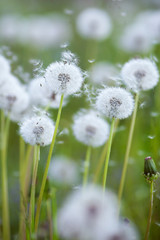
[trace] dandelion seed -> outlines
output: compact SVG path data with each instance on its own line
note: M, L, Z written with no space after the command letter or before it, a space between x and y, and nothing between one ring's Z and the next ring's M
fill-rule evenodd
M98 147L104 144L108 138L109 136L109 124L101 118L97 116L97 113L93 111L89 111L89 113L81 114L78 113L74 118L73 131L74 134L77 140L85 144L85 145L89 145L94 147Z
M109 36L111 32L112 26L111 20L107 12L100 9L94 8L88 8L90 9L86 9L80 13L78 17L76 22L77 28L77 30L82 37L99 40L103 40Z
M124 89L117 87L118 88L112 87L114 88L107 88L101 91L97 98L96 105L97 109L101 112L106 116L112 118L123 119L129 117L132 113L134 106L134 101L132 95Z
M152 61L148 59L132 59L123 66L121 73L122 78L124 82L128 88L135 92L138 92L142 90L146 91L147 90L151 89L156 86L159 80L159 73L156 64Z

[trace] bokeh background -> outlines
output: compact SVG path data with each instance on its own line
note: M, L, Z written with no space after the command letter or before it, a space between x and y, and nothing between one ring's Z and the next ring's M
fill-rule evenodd
M134 21L137 15L144 11L155 10L160 10L160 0L94 0L0 0L0 51L11 61L13 74L19 77L22 82L28 82L35 77L39 69L45 69L51 62L59 60L62 52L65 47L77 55L79 59L79 65L84 71L89 71L93 64L100 61L106 61L115 65L119 70L124 63L135 56L155 58L159 69L160 51L160 47L159 43L155 43L149 51L143 52L129 52L124 50L120 44L120 38L125 28ZM143 176L143 170L144 158L151 155L156 162L158 170L160 169L160 83L156 88L150 91L141 94L133 142L131 152L123 199L121 215L132 221L136 225L142 240L146 229L149 206L149 186L146 182ZM69 133L65 135L58 135L57 142L54 150L54 154L63 154L71 158L79 164L79 168L82 169L82 163L85 157L86 147L75 140L71 129L73 114L82 108L90 108L89 98L93 96L95 92L89 92L89 96L83 94L79 97L70 97L69 102L63 110L60 128L60 132L64 129L68 129ZM12 122L10 130L8 158L8 169L11 219L12 238L17 240L19 209L19 148L18 125ZM87 7L92 7L101 8L107 11L112 20L113 28L111 35L105 40L98 42L94 40L85 39L78 34L75 23L78 14ZM122 167L127 141L130 118L120 122L113 143L107 186L117 194L118 190ZM159 180L157 180L155 186L154 211L150 239L160 240L160 193ZM93 150L91 168L90 181L92 181L103 146ZM48 151L47 147L41 150L41 158L38 176L38 184L41 180L46 158ZM58 190L58 205L60 206L63 201L70 190L66 189ZM53 119L56 119L57 110L52 110ZM52 25L48 19L53 19L53 38L51 31ZM90 84L90 80L88 77L85 82ZM99 185L102 181L102 175L99 179Z

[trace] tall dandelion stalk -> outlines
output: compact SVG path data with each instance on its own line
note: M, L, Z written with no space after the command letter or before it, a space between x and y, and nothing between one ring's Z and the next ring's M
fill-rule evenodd
M35 233L37 232L38 228L40 213L42 201L44 191L47 178L48 171L51 159L54 146L56 138L59 125L62 109L63 100L64 96L64 94L62 94L60 104L58 111L57 119L56 121L54 133L50 147L48 156L46 165L43 177L41 186L40 191L40 192L37 203L37 207L35 219Z
M102 187L103 185L103 191L105 191L106 183L107 175L108 171L108 167L109 161L111 150L113 135L114 131L115 119L114 117L112 120L111 126L110 133L108 141L107 155L106 156L105 164L103 176L103 182Z
M128 163L129 156L131 148L133 136L135 126L137 111L138 107L139 95L137 92L135 99L135 105L132 117L129 133L127 146L125 155L123 167L120 183L118 195L118 199L119 205L120 207L120 204L124 188L124 186L126 175Z
M84 168L83 183L83 187L85 187L87 183L88 179L89 168L90 164L91 154L91 146L89 146L87 147L86 158L84 164Z
M7 117L5 121L5 117L3 111L1 111L1 145L1 158L2 176L2 216L3 226L3 230L2 235L3 233L3 239L8 240L10 240L10 223L9 206L8 187L7 166L7 155L8 137L9 131L10 119L9 114Z

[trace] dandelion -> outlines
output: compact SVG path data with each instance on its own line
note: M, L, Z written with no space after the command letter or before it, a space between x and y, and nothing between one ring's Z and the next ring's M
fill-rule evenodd
M159 78L159 74L156 66L155 63L148 59L133 59L128 62L123 66L121 74L123 79L123 80L129 89L130 88L132 91L136 92L135 103L134 111L132 117L129 133L128 140L127 148L126 149L124 161L120 183L118 196L119 202L119 206L120 204L123 192L126 175L128 163L129 156L132 142L137 113L139 97L140 91L147 90L151 89L157 85Z
M84 170L83 185L86 185L87 180L88 176L88 172L89 168L91 151L91 147L98 147L102 145L107 141L109 134L109 124L101 118L96 115L98 114L94 111L90 111L89 113L79 113L74 117L73 132L77 140L88 146L87 151L86 157Z
M115 119L123 119L129 117L132 113L134 106L134 101L132 95L124 89L120 88L114 88L116 87L112 88L108 88L101 91L97 98L96 105L97 109L102 112L105 116L112 118L112 120L110 134L108 142L108 147L107 152L105 165L103 179L103 189L105 190L106 181L108 169L108 165L110 156L112 141L114 129L115 121Z
M99 117L97 112L93 111L89 111L89 113L85 113L79 112L79 113L75 115L74 120L73 128L73 132L77 140L81 142L86 145L92 146L93 147L97 147L101 146L105 143L108 138L109 134L109 129L110 129L109 125L106 121Z
M79 15L76 22L77 30L81 36L86 38L99 40L103 40L107 38L110 34L112 29L112 25L111 20L107 12L103 10L95 8L89 8L84 10L79 14Z
M96 105L97 109L101 112L106 116L110 118L124 119L125 118L129 117L132 113L134 106L134 101L132 95L124 89L117 87L118 88L115 87L111 88L107 88L101 91L97 98Z
M95 233L98 229L101 223L102 225L105 218L105 225L107 228L109 221L117 218L117 202L115 197L113 193L107 190L104 195L101 188L94 186L86 186L86 189L81 189L77 191L72 193L60 211L58 215L58 227L60 235L65 238L70 239L75 239L75 238L79 240L84 239L95 239Z
M104 84L108 86L114 86L118 84L118 77L119 73L117 68L113 65L109 63L105 62L99 62L95 64L94 64L90 70L90 80L95 84Z
M63 62L55 62L57 63L53 63L47 67L44 77L48 88L50 91L61 94L69 95L78 92L83 82L83 77L82 72L80 68L74 64L67 63Z
M51 161L49 171L49 179L54 182L61 185L74 185L77 183L78 177L78 170L77 166L75 162L65 157L61 156L56 156L58 157L54 157Z
M55 127L55 129L50 148L45 169L41 187L39 196L37 204L37 210L35 220L35 232L37 232L39 220L41 204L44 191L48 172L50 162L55 142L58 129L62 110L62 106L64 97L64 95L69 95L79 91L83 81L83 76L82 72L80 68L74 64L71 64L65 61L66 62L61 61L63 62L59 62L53 63L47 67L44 77L48 88L52 93L61 94L61 98L56 122Z
M123 66L121 73L122 78L127 87L133 91L136 92L149 90L156 86L159 80L159 75L158 70L156 64L152 61L148 59L132 59Z
M36 145L45 146L50 144L51 143L54 131L54 125L51 119L48 117L44 115L45 116L34 116L25 120L21 123L20 128L20 133L23 138L24 138L25 142L30 144L31 145Z

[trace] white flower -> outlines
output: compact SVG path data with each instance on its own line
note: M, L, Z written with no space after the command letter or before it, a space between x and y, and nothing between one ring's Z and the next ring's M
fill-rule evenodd
M34 79L30 82L28 89L30 97L31 103L36 106L48 106L51 108L58 108L60 103L61 95L53 92L48 91L48 89L46 85L45 79L42 77ZM63 103L63 107L67 104L67 100L65 96Z
M121 73L122 79L128 88L136 92L143 90L147 90L151 89L157 85L159 78L159 73L155 63L152 61L148 59L132 59L123 66Z
M56 93L69 95L77 92L78 91L79 91L83 81L83 77L82 72L80 68L74 64L72 64L61 62L57 62L49 65L46 70L44 75L48 89L49 90Z
M77 19L76 26L77 24L77 30L82 37L100 40L104 40L105 39L109 36L111 32L112 26L111 20L107 12L103 10L95 8L90 8L86 9L80 13Z
M49 171L49 179L52 181L56 182L57 184L66 185L74 185L77 183L78 177L78 168L75 162L74 162L63 156L58 156L53 158L50 164Z
M32 118L28 118L21 123L20 130L20 134L23 138L25 142L30 144L31 145L38 145L45 146L50 144L51 143L54 131L54 125L51 119L45 115L41 115L43 116L33 116Z
M8 112L11 114L13 112L18 114L24 111L28 108L29 104L29 96L24 87L24 86L19 83L17 79L10 75L7 75L7 82L3 84L2 85L0 89L0 108L7 112Z
M104 219L106 220L106 226L113 219L117 220L117 202L115 197L112 192L106 191L105 195L100 187L93 186L86 186L85 189L81 189L77 191L72 193L72 194L65 203L63 207L60 211L58 215L58 227L60 235L65 238L70 239L76 239L80 240L84 239L95 239L94 235L97 229Z
M108 86L112 85L116 85L118 82L118 75L119 73L117 68L113 65L109 63L105 62L99 62L95 64L94 64L91 69L90 72L90 78L93 83L98 84L106 84Z
M112 118L123 119L129 117L132 113L134 106L134 101L132 95L124 89L123 88L115 87L110 87L112 88L107 88L101 91L97 98L96 105L97 109L101 112L106 116Z
M104 120L102 118L98 117L96 112L92 111L88 112L90 113L80 114L79 113L74 117L73 132L77 140L87 145L93 146L94 147L98 147L104 144L107 140L109 136L109 132L110 128L108 123Z

